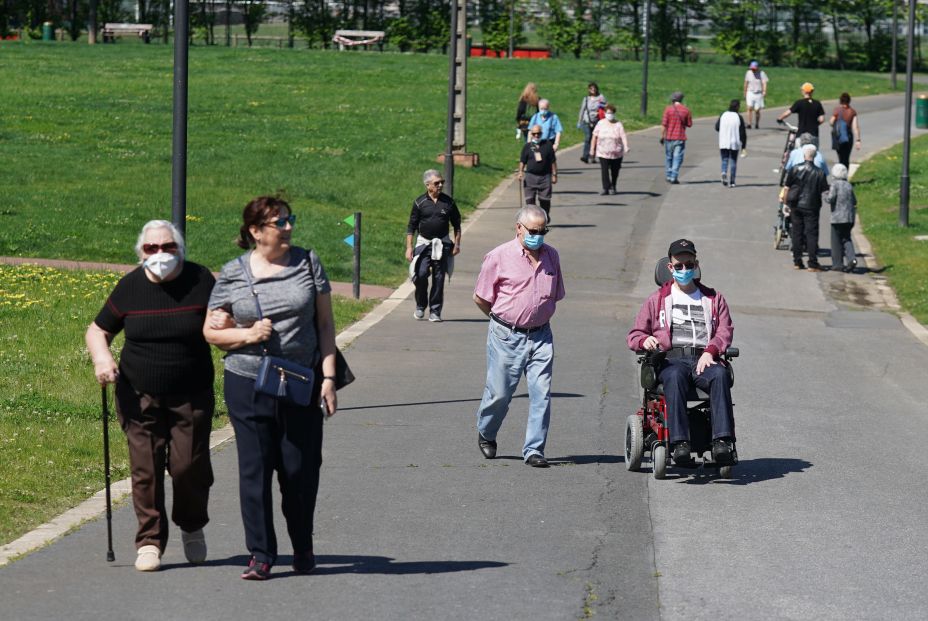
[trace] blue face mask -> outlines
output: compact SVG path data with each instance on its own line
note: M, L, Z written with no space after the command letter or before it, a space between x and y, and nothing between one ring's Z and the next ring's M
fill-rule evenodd
M526 248L530 250L537 250L543 245L544 241L544 234L534 235L526 233L523 238L523 243Z
M685 269L681 271L671 270L672 275L675 281L679 284L685 286L689 284L693 281L695 274L695 269Z
M540 113L543 118L545 118L548 116L549 112L550 111L546 109L544 110L540 110Z

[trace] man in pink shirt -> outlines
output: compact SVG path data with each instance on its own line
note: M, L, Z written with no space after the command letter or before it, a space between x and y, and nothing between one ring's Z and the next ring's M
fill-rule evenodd
M529 412L522 454L526 464L535 467L548 467L544 453L551 411L550 392L553 363L553 340L549 321L555 311L556 302L566 297L557 250L544 243L547 217L540 207L530 205L522 208L516 218L515 239L498 246L486 255L475 287L474 300L482 312L490 317L487 341L487 376L484 394L477 412L478 445L485 457L491 459L496 456L498 431L508 412L510 401L524 372L528 384Z

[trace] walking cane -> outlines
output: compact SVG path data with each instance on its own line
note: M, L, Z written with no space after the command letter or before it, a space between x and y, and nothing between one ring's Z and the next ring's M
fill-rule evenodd
M519 206L520 210L524 205L523 190L523 180L517 178L517 180L519 188Z
M113 562L115 558L112 541L112 524L111 493L110 488L111 484L108 422L109 416L107 404L107 389L105 384L101 387L102 401L102 413L104 456L105 484L106 517L107 525L107 553L106 557L108 562Z

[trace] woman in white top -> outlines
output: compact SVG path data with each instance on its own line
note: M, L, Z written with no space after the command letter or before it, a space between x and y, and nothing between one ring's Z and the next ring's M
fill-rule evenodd
M719 134L719 145L721 160L721 180L722 184L731 188L735 187L736 172L739 152L746 147L746 126L743 118L739 113L740 99L733 99L730 103L729 109L720 116L715 125L715 129Z
M605 109L605 117L593 128L591 143L591 153L593 158L598 157L600 162L602 179L602 195L617 194L616 186L624 155L630 151L626 134L623 125L615 117L616 107L612 104L606 104Z

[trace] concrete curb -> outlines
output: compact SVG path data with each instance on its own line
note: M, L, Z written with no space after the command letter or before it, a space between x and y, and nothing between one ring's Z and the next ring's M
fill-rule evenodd
M99 517L105 513L105 490L100 490L83 502L11 542L0 547L0 568L20 557L41 548L78 527L85 522ZM336 343L340 349L348 348L352 342L386 317L414 292L414 284L407 280L359 321L343 330L336 338ZM463 223L461 232L466 232L486 210L494 205L515 180L515 176L511 175L500 183ZM131 479L127 478L111 484L111 500L114 506L131 494ZM235 435L230 424L211 433L210 449L214 450L232 439ZM119 269L127 267L113 264L94 264L93 268L75 261L56 261L58 267L69 269ZM11 258L10 264L37 263L42 260ZM0 263L6 263L5 257L0 257Z

